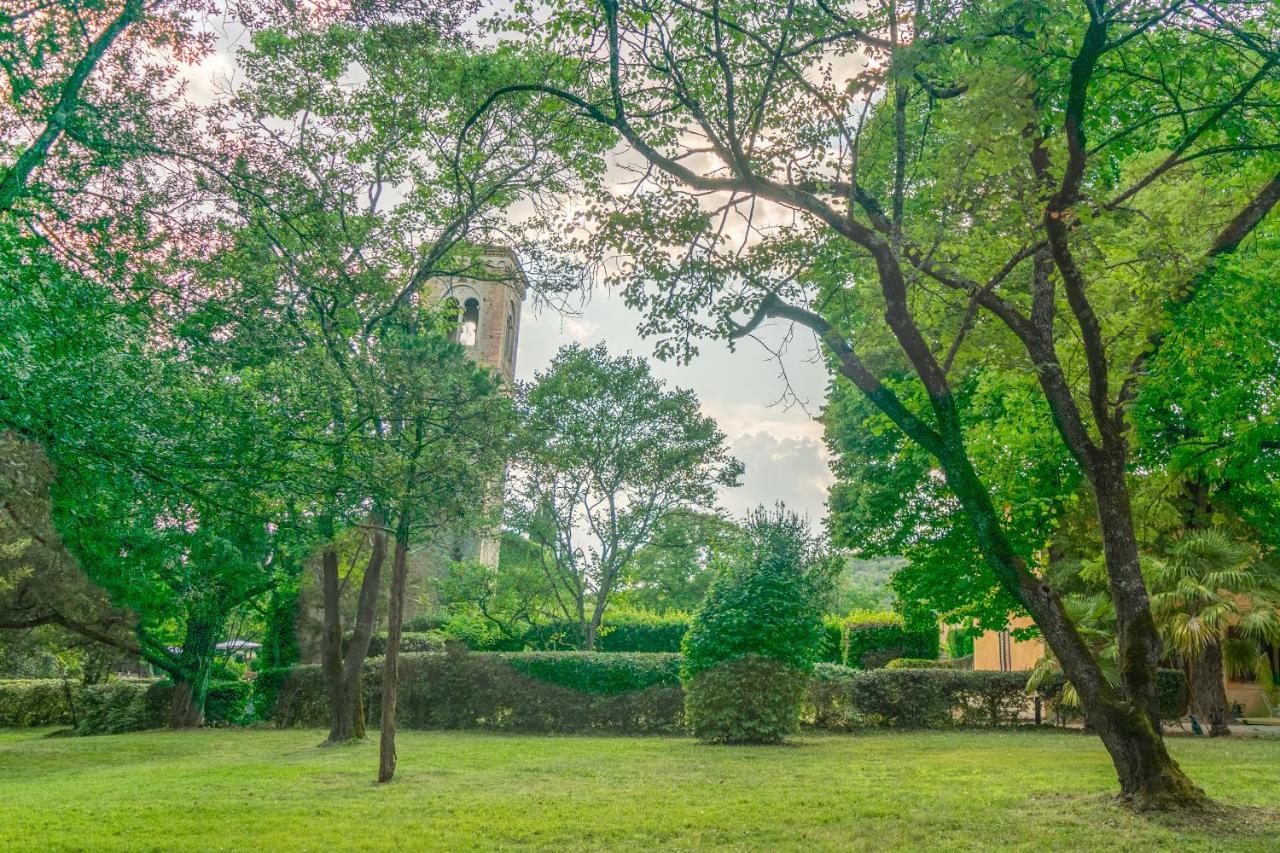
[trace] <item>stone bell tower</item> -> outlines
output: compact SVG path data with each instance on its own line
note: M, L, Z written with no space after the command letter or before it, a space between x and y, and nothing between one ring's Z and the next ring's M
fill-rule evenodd
M474 276L441 277L433 282L433 288L441 299L447 300L458 312L458 322L454 333L455 339L465 347L471 359L479 365L495 369L502 375L508 386L513 382L519 332L520 312L526 292L527 282L516 255L509 249L493 246L485 246L478 257Z
M513 385L520 326L520 311L526 294L527 280L514 252L504 247L483 246L477 260L474 275L443 277L432 280L431 289L436 297L446 301L450 308L459 312L453 335L476 364L497 370L507 387ZM452 559L472 559L496 569L500 550L500 531L496 529L482 534L456 537L450 549Z

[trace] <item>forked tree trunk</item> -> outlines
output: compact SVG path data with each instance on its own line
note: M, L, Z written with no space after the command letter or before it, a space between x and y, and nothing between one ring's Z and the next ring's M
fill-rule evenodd
M1225 688L1223 650L1220 641L1215 639L1209 642L1199 657L1192 659L1189 664L1190 703L1192 710L1206 727L1209 737L1225 736L1231 734L1228 725L1230 714Z
M363 668L372 634L381 574L386 552L386 534L376 528L377 519L373 519L372 547L362 580L355 624L344 654L343 642L344 634L341 616L338 554L331 544L322 554L322 590L324 602L324 631L322 645L322 667L329 703L331 727L325 744L340 744L364 739L366 733L362 689Z
M380 729L380 756L378 782L385 783L393 780L397 760L395 744L396 730L396 716L399 678L398 665L407 578L407 565L408 533L407 529L398 529L393 559L393 572L390 592L387 645L384 661Z

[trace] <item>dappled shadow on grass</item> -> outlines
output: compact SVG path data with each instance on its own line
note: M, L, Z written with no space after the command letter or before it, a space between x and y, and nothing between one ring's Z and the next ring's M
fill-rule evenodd
M1176 833L1185 839L1198 841L1216 849L1230 841L1231 850L1243 843L1262 842L1260 849L1268 848L1280 834L1280 811L1260 806L1230 804L1209 800L1202 806L1173 811L1136 811L1126 806L1117 794L1072 795L1066 794L1048 794L1029 798L1032 808L1048 817L1055 814L1069 820L1073 817L1088 820L1096 826L1108 826L1118 830L1127 825L1144 824Z
M1221 838L1230 836L1238 840L1265 839L1275 842L1280 836L1280 811L1258 806L1246 806L1210 801L1202 807L1174 812L1154 812L1142 814L1140 818L1179 833L1191 833Z

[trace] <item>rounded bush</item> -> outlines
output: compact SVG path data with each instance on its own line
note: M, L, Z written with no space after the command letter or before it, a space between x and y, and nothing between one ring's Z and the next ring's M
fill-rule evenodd
M687 685L685 704L686 723L696 737L706 742L726 744L760 744L777 743L798 729L800 710L807 678L805 673L770 658L758 655L746 655L698 672Z
M825 635L820 606L835 571L835 562L818 548L804 520L780 509L773 514L760 510L748 516L746 527L750 547L717 574L684 639L681 679L686 691L686 714L695 734L711 742L777 742L796 727L804 680L822 649ZM732 682L738 675L744 680L740 685Z

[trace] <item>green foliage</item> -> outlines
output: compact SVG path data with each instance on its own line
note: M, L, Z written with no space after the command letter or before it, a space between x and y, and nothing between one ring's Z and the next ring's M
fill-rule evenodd
M876 669L897 658L913 658L936 659L939 651L939 631L936 625L908 626L899 614L888 612L861 611L852 613L843 620L841 644L842 662L851 667L865 669Z
M884 669L890 670L911 669L950 669L954 668L951 660L944 660L902 657L894 659L885 664Z
M683 612L649 613L629 610L615 612L607 617L598 645L600 651L613 652L679 652L684 637L690 627L691 617Z
M997 726L1014 724L1030 710L1031 699L1027 694L1027 673L920 668L862 671L824 663L817 668L807 696L806 719L821 728L854 729L863 727L934 728L961 725Z
M1156 683L1161 719L1167 721L1178 721L1186 716L1190 699L1186 676L1182 669L1159 668L1156 673ZM1031 688L1055 705L1066 718L1079 714L1079 703L1070 684L1059 672L1051 677L1030 683Z
M854 610L884 610L893 608L896 597L891 585L893 575L909 562L901 557L890 556L861 559L850 556L846 558L835 583L828 610L835 613L844 613Z
M76 733L83 735L114 734L165 727L168 723L173 687L170 682L151 679L115 679L99 684L86 685L70 683L59 679L35 679L22 681L0 681L0 727L67 725L74 724ZM242 724L249 721L248 705L255 696L254 686L243 680L214 682L210 685L206 705L206 723L211 724Z
M170 683L155 680L122 679L86 687L82 695L82 707L75 733L82 735L116 734L164 727L168 722L173 689Z
M945 649L948 659L955 660L971 656L974 652L975 633L971 630L953 626L946 636Z
M712 418L705 416L696 396L686 389L671 389L653 375L646 360L630 355L613 357L601 343L591 349L573 345L562 348L532 384L520 387L518 398L522 425L504 501L509 521L533 543L542 570L553 590L553 600L564 621L578 621L585 649L595 648L595 632L637 552L656 541L663 522L674 514L712 510L719 488L738 486L743 465L729 453L726 437Z
M520 654L506 655L501 658L516 670L539 681L555 684L584 693L612 695L647 689L654 686L679 687L679 656L675 654L560 652L531 652Z
M1259 642L1280 642L1280 587L1273 567L1263 564L1256 545L1241 541L1220 527L1189 531L1171 544L1162 558L1149 558L1144 568L1151 594L1152 608L1166 648L1196 662L1211 642L1220 643L1235 674L1253 674L1260 659ZM1234 638L1246 641L1242 644L1229 642Z
M686 683L685 714L687 724L694 735L704 742L726 744L759 744L778 743L798 728L801 703L805 692L806 674L769 656L746 654L697 671Z
M619 605L628 610L662 613L673 611L692 612L702 601L714 575L717 563L731 559L731 553L741 545L741 530L731 521L715 514L680 510L659 519L657 531L649 543L638 550L623 573L622 584L617 596Z
M440 631L419 632L415 631L404 631L401 636L401 645L400 649L401 653L435 652L443 651L447 640L446 635ZM385 652L387 639L385 634L378 634L370 638L368 657L381 657Z
M455 645L446 653L403 655L397 724L405 728L475 728L508 731L549 732L608 732L638 734L668 734L682 732L683 695L676 681L677 658L667 655L629 655L577 653L469 653ZM287 673L275 672L259 680L260 713L280 726L326 726L328 710L322 676L317 666L301 666ZM378 720L382 660L369 660L364 675L364 704L369 721Z
M684 677L687 681L702 671L748 654L766 657L800 671L809 671L823 644L823 625L820 606L828 591L836 563L821 550L804 520L780 507L773 513L761 509L751 512L745 524L747 543L743 553L716 576L683 641Z
M205 707L205 725L229 724L240 725L251 722L250 709L254 691L252 683L242 679L210 682Z
M440 625L440 629L431 635L445 641L461 642L474 651L568 650L581 648L583 643L580 624L575 621L554 620L542 621L526 626L515 636L508 636L495 628L494 623L467 614L454 614L442 622L435 620L421 620L414 627L431 624ZM628 610L618 610L608 614L597 636L596 651L621 653L632 652L674 653L680 651L680 645L690 623L690 617L685 613L671 612L661 614ZM370 657L381 654L380 637L375 637L370 649ZM412 651L431 651L439 648L416 648Z
M778 742L795 729L805 676L822 650L824 634L820 607L829 591L837 563L820 549L804 520L780 507L773 514L759 509L746 518L744 551L716 576L681 645L684 658L681 675L686 693L686 712L694 734L706 741L721 743Z
M26 679L0 680L0 728L64 725L72 724L75 720L81 686L57 679Z

